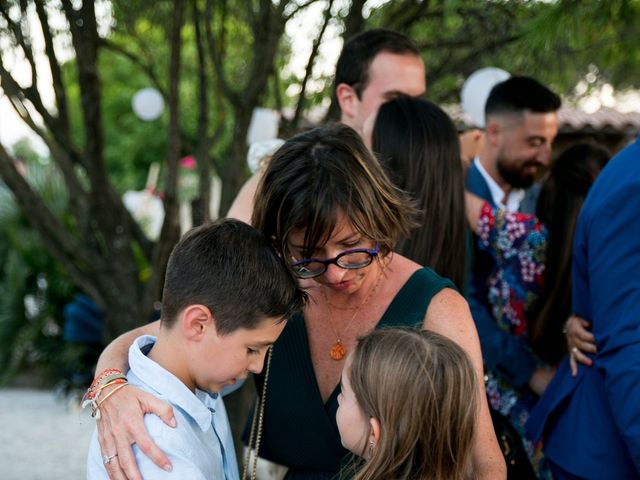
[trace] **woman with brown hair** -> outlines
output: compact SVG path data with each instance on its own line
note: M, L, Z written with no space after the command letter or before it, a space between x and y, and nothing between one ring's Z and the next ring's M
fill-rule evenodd
M360 465L354 462L354 480L401 479L460 480L471 479L471 455L476 423L478 396L477 381L470 359L459 346L445 337L425 330L396 328L374 331L360 339L354 351L347 359L342 373L341 390L338 400L337 423L344 446L365 461Z
M451 282L393 251L395 243L410 232L415 212L410 201L392 185L382 169L355 131L342 124L315 129L291 138L273 155L256 194L252 224L272 240L306 288L309 298L303 312L290 320L271 352L264 374L255 379L263 400L257 414L261 456L288 467L287 479L330 479L339 472L346 450L342 447L335 419L340 377L346 355L355 349L357 339L377 328L398 325L418 326L446 336L463 348L471 358L477 378L483 378L482 359L478 337L465 300L455 290ZM142 419L144 412L158 412L164 418L171 418L168 408L132 388L125 388L102 406L103 416L99 423L103 453L118 451L118 461L113 467L112 478L122 478L122 468L134 479L137 471L129 446L133 441L160 466L168 465L168 459L148 440ZM486 400L482 395L477 408L478 425L473 444L473 469L478 479L504 479L504 463L494 434ZM97 371L109 367L127 368L123 345L131 343L126 336L155 333L158 325L152 324L119 338L103 353ZM484 388L478 381L476 387L480 393Z
M419 210L418 225L396 247L397 252L421 265L428 266L439 274L453 281L460 292L464 291L468 266L466 262L470 238L465 217L464 178L459 138L455 125L445 111L435 104L425 99L401 95L383 104L375 115L368 119L365 125L364 138L378 158L394 185L406 192L414 199Z

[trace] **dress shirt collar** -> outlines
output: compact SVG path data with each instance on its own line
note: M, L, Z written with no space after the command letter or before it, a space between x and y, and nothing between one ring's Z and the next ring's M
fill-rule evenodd
M521 189L513 189L507 197L507 202L503 204L503 198L506 196L504 191L485 169L481 163L479 157L475 157L474 164L486 182L492 197L494 203L497 207L510 212L514 212L519 210L520 204L524 198L525 194L525 190Z
M196 388L195 394L174 375L146 356L144 352L148 352L156 341L156 336L144 335L139 337L134 341L129 350L129 360L130 370L143 382L155 391L159 397L168 399L192 418L204 432L211 427L212 416L215 412L215 405L218 397L218 393L209 393Z

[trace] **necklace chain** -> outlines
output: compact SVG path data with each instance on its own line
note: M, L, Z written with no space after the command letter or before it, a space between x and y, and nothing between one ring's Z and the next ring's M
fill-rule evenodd
M331 320L333 316L332 306L334 306L328 299L325 291L321 286L321 292L329 314L328 322L336 337L336 341L332 346L329 352L330 357L334 360L339 361L343 359L347 353L340 334L339 334ZM383 277L383 270L381 270L377 280L364 299L355 309L353 314L342 330L342 334L346 333L349 327L363 306L368 302L375 292L380 284ZM346 310L352 310L352 307L346 308L342 307L337 309Z

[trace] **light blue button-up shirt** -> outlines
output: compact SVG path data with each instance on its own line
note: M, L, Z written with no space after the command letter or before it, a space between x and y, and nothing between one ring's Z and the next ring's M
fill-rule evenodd
M129 361L130 369L127 375L129 383L149 392L172 405L177 423L177 428L168 427L160 418L153 414L146 415L144 419L148 433L156 444L167 456L173 467L171 472L166 472L156 465L134 444L133 447L141 474L144 479L238 480L239 476L233 441L227 414L221 396L197 390L195 394L184 385L178 378L150 359L146 355L157 339L152 336L142 336L134 341L129 351ZM92 438L87 459L87 478L91 480L98 479L108 479L103 463L96 430Z

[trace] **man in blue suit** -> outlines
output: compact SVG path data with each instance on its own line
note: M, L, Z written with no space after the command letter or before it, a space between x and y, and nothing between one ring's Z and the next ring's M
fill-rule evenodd
M591 323L597 346L592 367L580 367L577 377L571 377L568 359L564 361L531 416L527 427L534 440L542 438L544 451L551 464L555 479L640 479L640 137L611 160L598 177L588 195L579 218L574 239L573 264L573 311Z
M540 187L534 182L540 166L548 166L551 158L551 146L558 129L557 111L561 104L560 97L531 77L513 76L493 87L488 97L485 108L486 123L484 144L480 156L475 158L468 171L466 181L466 189L489 202L493 206L509 211L534 212ZM474 253L473 269L467 295L480 338L486 370L496 372L513 386L518 388L528 384L539 395L551 379L552 372L536 367L535 359L523 340L501 330L492 316L488 303L487 280L494 264L487 254L476 249Z

